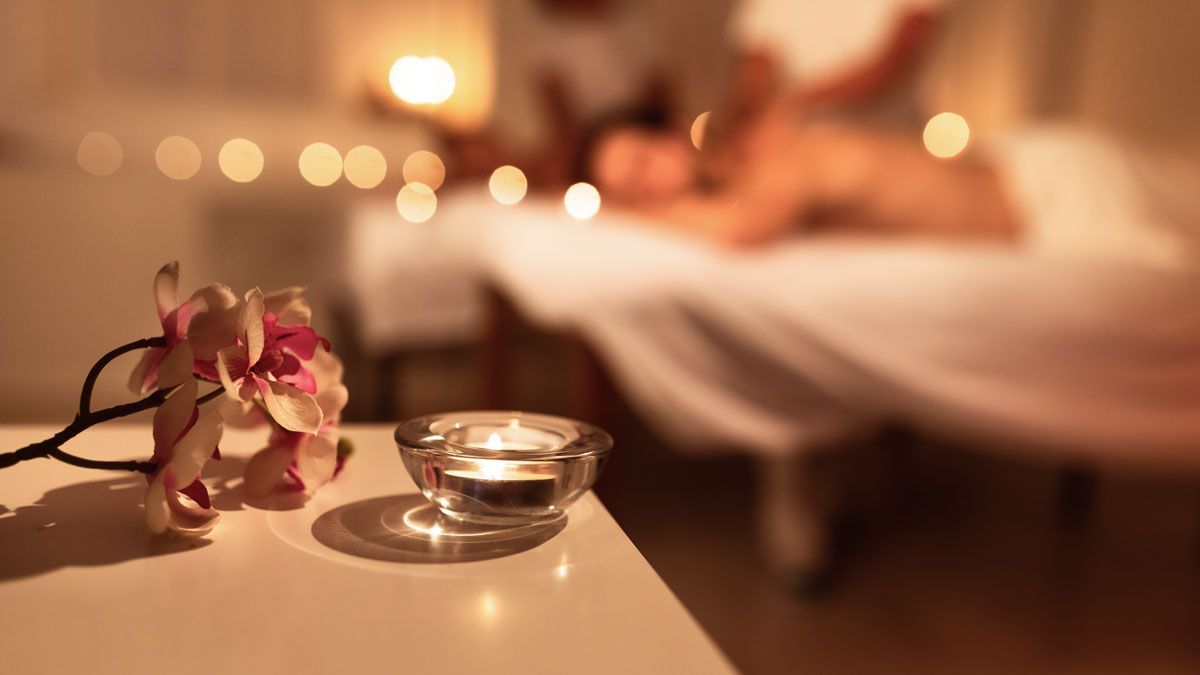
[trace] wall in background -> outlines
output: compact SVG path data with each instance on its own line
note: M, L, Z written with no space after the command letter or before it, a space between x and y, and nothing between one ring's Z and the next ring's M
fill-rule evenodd
M149 285L155 272L165 261L181 259L185 290L216 280L239 287L309 284L320 309L327 311L342 278L341 231L350 202L393 199L401 183L399 168L406 154L432 143L418 125L372 114L363 94L365 68L343 44L354 41L354 22L373 23L367 3L289 2L286 12L263 0L164 3L128 0L37 3L6 0L0 5L0 189L0 269L4 269L0 303L0 421L60 420L69 415L83 374L104 349L157 331ZM368 193L342 182L320 189L302 181L296 163L303 146L321 140L345 151L359 143L377 146L391 162L388 181ZM179 134L194 140L203 154L200 172L191 180L175 181L160 174L154 162L155 148L164 137ZM218 149L234 136L257 142L265 158L262 176L250 184L234 184L217 170ZM103 130L119 140L125 154L119 171L104 177L88 175L75 163L79 140L90 130ZM124 395L120 361L97 390L100 397L115 401Z
M1165 143L1200 157L1200 117L1194 113L1200 103L1200 91L1193 84L1200 76L1200 43L1193 38L1194 28L1200 20L1200 3L1159 0L1132 3L1115 0L960 0L948 5L948 22L935 56L936 64L924 79L922 97L929 114L949 109L964 114L976 131L1000 131L1039 120L1078 119L1148 143Z

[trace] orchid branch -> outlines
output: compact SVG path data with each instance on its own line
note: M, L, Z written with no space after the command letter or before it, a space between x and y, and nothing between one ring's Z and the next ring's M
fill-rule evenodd
M157 535L170 532L187 537L203 536L211 530L218 517L200 475L207 460L220 457L218 445L225 427L222 414L200 414L199 407L224 395L253 400L273 429L267 445L249 464L263 464L258 458L269 452L269 465L280 471L251 471L246 474L246 494L267 494L289 480L309 492L336 476L348 453L337 427L349 394L341 381L343 365L330 351L330 342L308 325L312 314L302 288L295 287L265 294L258 287L239 297L223 284L211 284L194 292L184 303L179 302L179 264L175 261L163 265L154 277L153 294L162 334L129 342L104 353L87 372L79 393L77 413L68 425L49 438L0 455L0 469L31 459L50 458L81 468L135 472L152 477L146 485L144 517L148 531ZM154 453L147 461L90 459L64 450L65 445L96 424L157 408L153 421ZM102 372L121 355L148 348L130 380L139 399L93 411L93 397ZM200 397L198 380L214 386ZM212 360L213 354L226 354L229 358Z
M219 386L218 388L197 399L196 405L199 406L216 399L225 392L224 386Z
M91 400L95 384L104 368L114 359L128 352L146 348L163 348L167 346L166 338L162 336L140 339L115 348L104 355L95 363L86 376L80 395L79 416L86 416L90 414Z
M157 469L157 463L153 461L121 460L96 460L80 457L62 450L60 446L89 428L101 423L161 406L173 389L157 391L139 400L95 411L90 410L91 396L96 380L107 364L120 355L138 349L165 346L165 338L157 337L138 340L116 348L102 356L92 368L85 379L80 400L80 412L68 426L50 438L26 446L15 451L0 454L0 469L31 459L51 457L72 465L86 468L127 471L153 474ZM196 400L197 407L213 400L224 392L224 387L219 387Z

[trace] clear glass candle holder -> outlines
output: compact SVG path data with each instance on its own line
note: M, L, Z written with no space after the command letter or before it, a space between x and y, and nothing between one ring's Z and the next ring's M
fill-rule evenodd
M423 495L447 516L466 522L496 525L516 525L555 520L594 484L609 457L613 442L607 433L591 425L561 417L510 411L469 411L423 416L406 421L396 428L395 439L406 468Z

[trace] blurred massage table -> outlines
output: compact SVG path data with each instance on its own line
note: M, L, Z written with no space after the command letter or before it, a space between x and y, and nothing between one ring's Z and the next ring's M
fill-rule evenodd
M973 448L989 448L1069 465L1133 465L1200 471L1200 277L1130 267L1056 261L995 248L803 238L747 253L727 252L604 210L590 222L574 221L556 201L527 200L514 208L497 205L481 189L443 196L436 218L417 227L382 212L355 220L352 239L355 296L368 338L378 345L429 339L437 329L445 339L469 340L480 335L486 321L485 285L494 285L525 319L543 328L579 335L595 353L617 388L655 429L682 451L701 453L738 448L761 458L760 529L768 560L785 571L819 569L826 563L826 523L810 459L893 420Z

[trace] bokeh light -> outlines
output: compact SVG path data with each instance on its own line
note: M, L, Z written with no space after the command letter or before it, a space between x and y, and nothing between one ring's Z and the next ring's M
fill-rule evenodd
M422 104L435 105L445 102L453 94L456 84L456 79L453 69L446 61L438 57L430 57L424 58L408 55L397 60L392 66L389 73L389 83L394 94L404 102L416 105Z
M123 160L123 149L120 143L111 135L101 131L91 131L84 136L80 143L77 154L77 162L82 169L91 174L98 176L105 176L110 175L120 168Z
M396 204L400 215L410 222L419 223L429 220L435 213L437 206L437 198L434 190L427 185L419 182L410 182L401 188L396 198Z
M431 83L429 87L428 103L439 104L449 99L456 87L456 76L451 66L444 60L438 57L428 57L426 61L426 67Z
M943 112L932 117L924 128L923 137L925 148L933 155L940 158L948 158L956 156L966 148L969 140L969 128L965 119L960 115L950 112Z
M315 186L322 187L331 185L339 179L342 173L342 159L339 152L332 146L325 143L317 142L309 145L301 152L298 163L301 175L306 181Z
M222 172L231 180L241 183L251 182L259 176L263 169L264 159L263 154L256 144L244 138L235 138L225 143L218 154L218 164Z
M711 115L711 111L706 111L696 117L690 129L690 138L693 145L697 150L702 150L707 128Z
M435 153L425 150L420 150L408 155L402 167L402 172L405 182L410 183L414 182L423 184L434 190L438 189L443 183L445 176L445 167L442 161Z
M387 163L383 154L377 149L371 146L361 145L353 148L347 152L344 161L344 172L348 181L353 185L362 189L368 189L373 188L380 184L386 176L387 170Z
M202 159L201 152L194 142L183 136L170 136L163 139L158 146L155 153L155 159L158 169L167 177L177 180L186 180L192 178L199 171Z
M527 192L528 184L526 176L518 167L506 165L498 168L491 174L488 185L490 193L497 202L504 205L514 205L522 201Z
M564 205L567 212L576 219L585 220L592 218L599 210L601 203L600 194L594 186L585 182L579 182L569 187L564 196Z

